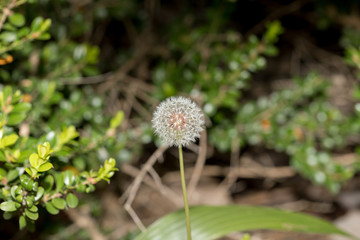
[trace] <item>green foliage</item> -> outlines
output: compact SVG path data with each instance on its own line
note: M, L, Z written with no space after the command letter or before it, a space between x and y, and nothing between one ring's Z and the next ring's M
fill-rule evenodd
M218 239L230 233L238 231L247 231L259 229L278 230L322 234L337 234L349 237L351 236L333 225L323 220L304 214L291 212L273 208L263 207L256 206L256 207L233 205L235 206L204 206L192 207L190 210L191 220L192 238L198 240ZM167 215L153 223L146 231L138 235L134 240L164 240L162 239L182 240L186 240L186 233L184 209L183 209Z
M343 115L339 110L329 104L329 99L327 91L329 85L325 79L315 73L311 73L304 77L294 79L292 88L273 92L268 96L262 96L255 100L245 99L243 95L251 86L251 75L266 67L266 56L273 56L277 54L277 50L274 44L284 30L278 20L267 24L267 29L261 38L250 36L247 41L240 42L241 38L238 33L230 32L215 35L203 33L198 29L181 32L170 40L170 49L174 52L173 56L157 66L153 76L156 88L155 96L160 99L175 95L188 94L203 104L203 110L210 118L211 126L208 130L211 145L224 152L251 145L264 145L268 148L280 152L284 152L290 156L291 164L304 176L310 179L317 184L326 186L329 190L335 193L339 191L341 184L352 177L358 169L355 164L345 166L331 159L331 151L345 145L348 137L359 130L357 116L348 117ZM351 48L350 53L353 64L359 52ZM238 147L233 145L234 140L239 143Z
M157 20L148 18L139 8L139 1L124 0L108 5L101 1L91 1L82 6L73 1L1 1L0 10L10 9L0 30L0 64L7 65L0 69L1 89L0 96L0 163L1 201L0 208L4 213L4 218L19 217L19 228L32 228L35 220L39 218L39 209L44 207L49 214L57 214L64 209L75 207L80 203L75 192L93 192L96 183L102 180L108 181L114 174L116 162L110 155L121 161L129 161L141 156L143 144L150 143L153 139L149 120L137 116L130 122L128 118L137 114L119 111L108 103L104 93L98 94L92 85L106 80L104 72L111 71L126 62L134 49L130 47L120 48L114 43L106 43L107 47L115 45L100 54L101 44L106 37L96 27L103 23L123 20L127 29L134 32ZM325 186L334 192L339 191L341 184L353 176L360 167L359 163L347 165L334 161L331 154L346 145L348 138L359 131L360 105L356 104L354 115L348 117L329 104L327 80L316 73L294 79L292 88L275 91L269 95L255 99L251 96L252 76L265 68L268 58L278 55L277 42L284 30L279 20L265 24L267 29L261 34L244 37L239 31L229 30L228 14L233 5L229 1L218 8L215 3L205 11L207 16L191 16L164 28L163 35L156 41L167 41L148 55L146 65L153 66L151 77L145 79L155 86L149 91L155 99L162 100L171 95L188 95L199 103L207 115L209 144L220 151L228 152L251 145L262 145L271 150L286 153L291 161L291 165L304 176L316 183ZM358 38L354 31L347 31L343 40L347 63L360 69ZM154 108L143 98L138 107L148 113ZM246 222L235 226L230 231L250 229ZM354 98L360 100L360 90L358 86L354 90ZM266 225L274 219L264 218L265 224L254 217L255 221ZM327 232L336 232L335 228L329 227ZM99 61L102 53L105 57L106 61ZM32 4L17 8L25 2ZM219 215L226 213L226 209L219 211ZM209 222L200 217L199 222ZM112 114L106 114L110 107ZM138 71L130 71L131 76ZM250 219L250 214L242 219ZM106 52L112 52L109 58Z
M63 171L59 170L59 161L51 157L52 154L57 155L61 152L68 151L72 152L72 149L66 148L70 144L77 144L76 138L79 136L74 126L67 127L52 137L56 147L52 150L49 142L37 143L40 140L34 139L28 136L24 137L20 137L15 131L16 127L24 120L27 114L31 109L31 104L22 102L23 96L19 91L13 91L11 87L7 86L0 93L0 106L3 110L0 119L1 124L0 131L0 153L2 164L0 170L1 189L0 196L2 200L0 208L4 213L4 218L8 219L15 216L19 216L19 224L20 228L24 228L39 218L38 210L38 206L42 206L51 214L56 214L61 210L71 207L72 208L78 206L78 199L72 192L76 191L89 193L95 190L95 184L102 180L109 182L109 180L117 170L115 167L116 161L112 158L105 161L98 171L93 170L80 172L67 170ZM118 119L111 122L117 122L117 126L121 123ZM35 150L34 145L37 145L37 152L32 152Z

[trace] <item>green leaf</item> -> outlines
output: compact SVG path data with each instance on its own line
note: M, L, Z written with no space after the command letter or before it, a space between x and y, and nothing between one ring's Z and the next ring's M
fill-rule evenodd
M4 178L7 174L6 170L5 170L2 168L0 168L0 180Z
M42 184L46 192L50 191L52 188L54 184L54 177L51 175L47 175L43 181L43 184Z
M4 212L3 217L5 220L10 220L13 216L14 215L10 212Z
M77 198L74 194L70 193L66 196L66 201L67 203L70 208L73 208L77 207L78 203L78 199Z
M44 172L47 171L52 168L53 168L53 164L48 162L47 162L43 164L38 168L39 173L40 172Z
M25 214L29 219L33 220L37 220L39 216L38 212L32 212L27 209L25 209Z
M5 30L8 30L12 32L16 32L17 30L17 28L13 25L9 23L5 23L3 26L4 31Z
M30 209L29 207L29 211L34 212L38 212L38 206L37 208L34 204Z
M13 186L12 186L10 190L11 196L15 199L17 194L16 193L16 189L17 191L18 187L19 186L15 185Z
M44 33L40 35L37 39L38 40L47 40L51 38L51 35L48 33Z
M34 32L39 30L41 26L44 21L44 19L43 18L39 16L40 17L36 17L32 22L31 27L31 31L33 31Z
M41 25L40 29L43 33L44 32L49 29L49 28L51 25L51 19L46 19Z
M110 128L117 128L122 122L124 118L124 114L123 111L118 111L116 115L111 119L110 124Z
M41 187L39 187L34 200L36 201L40 200L40 199L43 195L45 191L43 187L39 186Z
M27 116L25 112L19 112L17 113L13 113L9 114L8 120L7 124L10 126L14 126L18 124L23 121L26 117Z
M26 102L23 102L16 104L12 110L11 112L14 113L24 112L28 112L31 108L31 104Z
M24 216L23 215L19 217L19 226L20 230L21 230L26 227L26 220Z
M31 167L29 168L25 168L25 171L32 177L36 177L36 176L38 172L35 168Z
M64 177L63 173L59 173L55 175L56 188L55 190L56 192L60 192L64 185Z
M7 181L10 182L16 179L19 175L19 171L17 169L13 169L9 171L7 175Z
M38 153L39 157L44 159L47 158L48 155L54 151L50 150L50 146L49 142L44 142L46 143L40 144L38 146Z
M32 167L37 168L39 167L39 158L38 154L34 153L30 155L29 160L30 163Z
M264 207L236 206L201 206L197 207L192 207L190 211L192 235L193 239L200 240L218 239L230 233L240 231L246 231L260 229L294 231L300 232L322 234L337 234L347 236L351 236L333 225L321 219L304 214L291 212L274 208ZM186 236L185 217L184 210L179 210L168 215L158 220L150 226L147 230L136 237L135 240L186 240Z
M51 202L47 202L45 205L46 210L50 213L50 214L55 215L59 213L59 210L56 208L54 206Z
M17 134L10 134L10 135L3 137L0 141L0 148L2 148L13 145L17 140L18 138Z
M6 156L4 152L0 150L0 161L6 161Z
M4 203L3 201L0 205L0 209L3 211L8 212L16 211L17 209L16 210L15 202L13 201L6 201Z
M64 184L67 186L72 186L75 180L75 177L72 171L70 170L65 170L67 171L63 172L64 176Z
M24 27L20 29L17 31L17 34L19 38L20 38L24 37L29 34L30 30L28 27Z
M51 199L53 200L51 201L54 206L55 207L62 210L63 209L65 208L66 204L65 200L61 198L53 198L55 199Z
M18 13L15 13L9 17L9 19L10 23L18 27L20 27L24 25L25 24L25 20L24 16Z
M58 144L63 145L69 142L73 139L77 137L79 135L74 126L70 126L68 127L63 129L59 136Z
M16 39L17 38L16 33L13 32L9 32L7 31L0 34L0 39L7 43L14 42Z

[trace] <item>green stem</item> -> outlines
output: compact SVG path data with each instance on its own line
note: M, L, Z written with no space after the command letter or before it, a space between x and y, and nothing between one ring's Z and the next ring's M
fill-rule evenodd
M179 145L179 157L180 167L181 181L183 194L184 202L185 213L186 219L187 235L187 239L189 240L193 239L191 237L191 233L190 218L188 202L186 186L184 170L183 154L181 145Z

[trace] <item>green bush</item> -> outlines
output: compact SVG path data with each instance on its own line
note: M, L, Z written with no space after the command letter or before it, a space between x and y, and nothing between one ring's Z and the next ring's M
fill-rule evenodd
M230 18L237 1L220 2L214 0L206 4L206 10L199 13L197 7L185 2L180 21L171 21L171 25L162 22L154 31L158 36L158 45L146 54L147 63L141 66L150 76L137 79L151 86L146 93L148 97L138 100L140 112L122 112L109 100L126 97L123 92L115 92L115 98L106 97L110 87L98 92L97 87L108 80L107 76L116 76L116 70L138 53L137 42L117 36L111 24L124 27L129 33L146 32L153 21L150 11L145 11L140 1L125 0L110 4L106 1L87 1L84 6L64 0L47 1L3 0L0 4L0 10L6 16L0 24L0 102L2 110L0 117L0 160L1 206L5 218L19 216L20 227L30 227L38 217L38 206L42 206L52 215L68 207L74 207L77 202L74 192L93 192L95 184L101 180L108 181L116 169L114 165L141 158L145 144L159 143L153 135L148 118L157 102L174 95L182 95L193 98L202 108L207 117L208 144L217 151L228 152L254 145L263 146L270 150L283 153L289 157L291 165L301 174L315 183L326 187L334 193L359 170L360 165L357 161L348 165L333 160L333 153L347 147L349 138L358 134L360 105L356 104L352 114L346 115L329 103L328 82L320 73L310 73L300 77L293 77L292 88L275 91L268 95L259 97L251 94L253 76L267 67L267 60L278 55L277 42L286 29L278 20L268 22L262 34L245 36L231 26ZM360 55L357 30L345 29L341 41L345 54L345 61L355 68L360 69ZM353 94L356 101L360 100L360 88L356 87ZM115 36L107 40L108 31ZM132 68L129 75L136 75Z

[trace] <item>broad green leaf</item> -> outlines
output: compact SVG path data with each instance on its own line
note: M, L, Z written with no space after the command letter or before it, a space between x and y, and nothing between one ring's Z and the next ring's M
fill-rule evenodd
M28 209L29 211L34 212L38 212L38 206L37 208L34 204L32 207Z
M19 137L15 134L10 134L10 135L3 137L0 141L0 148L2 148L13 145L17 140L18 138Z
M17 194L16 193L16 189L17 191L18 187L19 186L16 185L12 186L10 190L11 195L15 200L15 198Z
M17 28L13 25L9 23L5 23L3 26L3 29L6 30L10 31L11 32L16 32Z
M24 16L18 13L15 13L9 17L9 19L10 23L18 27L20 27L24 25L25 24L25 20Z
M32 167L36 168L40 167L38 166L39 164L39 158L38 154L34 153L30 155L29 160L30 163Z
M24 216L23 215L19 217L19 226L20 230L21 230L26 227L26 220Z
M39 186L41 187L39 187L34 200L36 201L40 200L40 199L43 195L45 191L43 187Z
M30 30L28 27L23 27L17 31L17 34L19 38L21 38L29 34Z
M54 190L57 192L61 191L62 187L63 189L64 183L64 176L62 172L61 173L57 173L55 176L56 189Z
M0 168L0 180L2 180L7 174L6 170L5 170L2 168Z
M48 33L44 33L40 35L37 39L38 40L47 40L51 38L51 35Z
M16 179L19 175L19 171L17 169L13 169L9 171L7 175L7 181L10 182Z
M31 168L25 168L25 171L32 177L36 177L38 172L34 167L29 167Z
M50 150L50 146L49 142L44 142L46 143L40 144L38 146L38 153L39 157L45 159L49 154L53 152L54 151Z
M11 32L7 32L9 31L5 32L4 32L0 34L0 39L4 41L5 42L9 43L15 41L17 37L16 34L17 33Z
M59 213L59 210L53 206L54 205L50 202L47 202L45 205L46 210L50 213L50 214L55 215Z
M45 19L47 20L43 21L42 25L41 23L40 31L44 32L44 31L48 30L51 24L51 19Z
M52 168L53 168L53 164L48 162L47 162L43 164L38 168L39 173L40 172L44 172L47 171Z
M0 150L0 161L6 161L6 156L4 152Z
M39 216L38 212L32 212L27 209L25 209L25 214L29 219L33 220L37 220Z
M68 127L63 129L59 136L59 139L57 144L63 145L67 143L78 136L79 135L74 126L70 126Z
M18 113L13 113L9 114L8 120L7 124L10 126L14 126L18 124L23 121L26 117L27 116L25 112L16 112Z
M53 200L51 201L54 207L55 207L62 210L63 209L65 208L66 204L65 200L61 198L53 198L55 199L51 199Z
M72 186L75 180L75 178L74 173L70 170L65 170L67 171L63 172L64 176L64 184L67 186Z
M3 90L3 95L4 99L8 99L8 96L9 98L11 94L12 96L13 91L11 86L7 85L9 86L5 86L5 88Z
M30 110L31 108L31 104L26 102L23 102L16 104L12 110L12 113L16 112L17 113L22 112L26 112Z
M4 201L6 202L2 202L0 205L0 209L3 211L8 212L16 211L16 209L15 202L13 201Z
M13 213L9 212L4 212L3 217L5 220L9 220L13 217Z
M330 223L312 216L300 213L296 213L269 207L235 206L200 206L190 208L191 227L193 239L202 240L218 239L232 232L245 231L260 229L294 231L300 232L322 234L337 234L345 236L351 236L342 231ZM184 210L180 210L167 215L154 223L144 232L135 238L135 240L186 240L186 236L185 217Z
M31 31L33 31L34 32L39 30L41 26L44 21L44 19L43 18L39 16L40 17L37 17L32 21L31 26Z
M111 119L110 124L110 128L117 128L122 122L124 118L124 114L123 111L120 111Z
M46 192L50 191L52 188L54 184L54 177L51 175L47 175L43 181L43 186Z
M77 207L78 203L78 199L77 198L74 194L70 193L66 196L66 201L67 203L70 208L73 208Z

